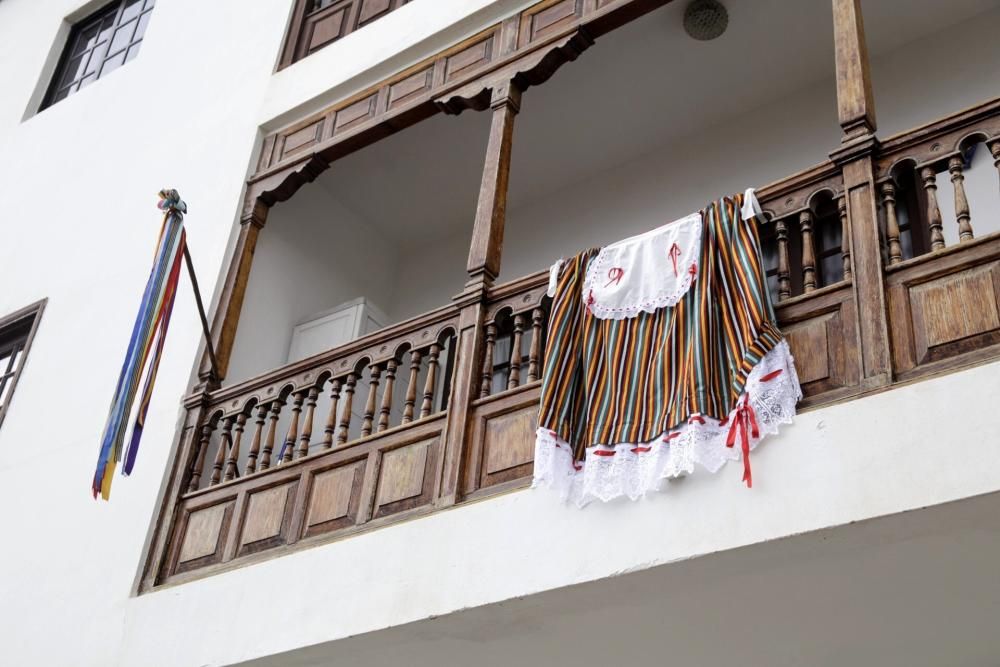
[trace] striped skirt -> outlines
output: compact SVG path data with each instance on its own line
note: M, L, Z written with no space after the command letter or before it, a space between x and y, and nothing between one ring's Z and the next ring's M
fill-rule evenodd
M693 471L695 462L715 471L728 459L745 460L744 480L750 485L749 450L767 433L776 431L779 424L791 421L800 392L793 361L777 327L766 284L756 220L741 218L742 195L714 201L702 211L701 247L696 279L678 303L626 319L599 319L589 310L583 290L588 268L600 251L593 249L563 262L551 309L536 446L535 482L551 485L581 503L594 499L606 500L623 495L634 498L659 486L662 479Z

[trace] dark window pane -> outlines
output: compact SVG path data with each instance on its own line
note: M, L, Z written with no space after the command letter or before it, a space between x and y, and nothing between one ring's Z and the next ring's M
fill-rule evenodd
M82 70L85 66L90 53L86 51L85 53L70 60L67 64L59 83L59 87L63 87L77 79L77 75L82 72Z
M838 254L834 254L826 257L822 260L822 276L824 285L830 285L838 282L843 279L843 262L842 257Z
M63 99L68 96L72 92L74 92L74 88L76 87L76 83L75 85L62 89L53 95L52 101L55 102Z
M97 42L97 38L100 31L100 22L88 27L81 31L77 40L73 53L77 54L86 49L90 48Z
M59 69L54 76L51 88L43 108L64 98L135 57L149 21L154 0L118 0L104 7L101 11L75 26L69 40Z
M136 17L143 8L142 0L126 0L120 21L120 23L125 23Z
M124 50L108 58L105 62L100 74L100 76L103 76L119 67L124 63L126 54Z

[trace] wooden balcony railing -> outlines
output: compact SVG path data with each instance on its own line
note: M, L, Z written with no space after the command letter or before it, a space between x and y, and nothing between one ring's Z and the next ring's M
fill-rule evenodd
M549 302L545 295L547 272L488 289L480 311L461 301L241 384L190 397L184 437L190 461L156 581L163 584L202 575L273 553L413 517L441 507L524 486L530 478ZM844 168L830 161L758 190L768 220L763 231L769 279L780 324L793 349L807 407L864 394L861 303L854 282L858 273L880 265L887 306L882 320L891 343L892 383L1000 356L1000 234L976 235L974 220L1000 217L1000 197L991 209L970 211L962 176L972 147L984 143L1000 170L1000 99L886 141L874 150L882 245L873 253L856 254ZM955 191L955 220L943 221L935 195L936 175L947 171ZM955 225L957 244L946 246L943 225Z

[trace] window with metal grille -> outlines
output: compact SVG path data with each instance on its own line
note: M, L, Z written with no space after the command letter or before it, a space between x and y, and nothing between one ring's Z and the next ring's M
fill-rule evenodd
M8 407L39 321L45 302L41 301L0 319L0 424L2 424Z
M42 106L43 109L84 88L134 58L138 52L156 0L119 0L74 25Z

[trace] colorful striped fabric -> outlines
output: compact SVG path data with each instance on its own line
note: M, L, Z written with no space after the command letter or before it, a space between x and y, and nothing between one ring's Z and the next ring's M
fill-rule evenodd
M105 427L92 487L93 496L109 499L113 474L124 453L123 474L128 475L133 469L174 302L186 241L183 219L186 207L174 190L160 191L159 208L165 212L153 265L136 319ZM145 367L146 376L127 448L124 448L127 426L139 387L139 380Z
M590 314L582 289L588 267L599 251L592 249L564 262L552 304L543 380L539 427L572 447L574 461L583 461L588 447L621 443L649 443L690 420L706 417L724 421L737 405L751 370L781 341L767 291L756 222L741 218L742 195L715 201L702 211L702 247L693 285L676 305L627 319L599 319Z

